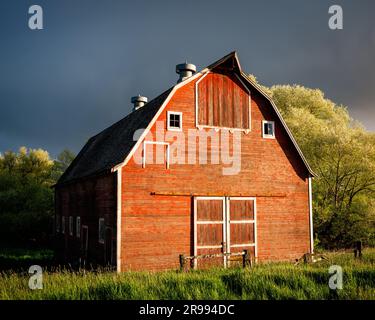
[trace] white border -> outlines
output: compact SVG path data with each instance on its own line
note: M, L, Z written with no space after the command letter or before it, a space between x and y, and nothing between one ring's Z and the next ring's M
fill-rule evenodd
M122 228L121 230L122 223L121 225L122 219L122 207L121 209L122 203L122 167L120 167L117 171L117 216L116 237L116 251L117 255L116 260L116 266L117 272L121 272L121 234Z
M263 120L262 121L262 138L269 139L275 139L275 121ZM269 123L273 125L273 135L267 134L264 133L264 126L265 124L269 124Z
M182 126L183 116L182 112L172 111L167 111L167 130L170 131L176 131L181 132L182 130ZM170 127L170 115L179 115L180 117L180 127Z
M310 176L308 179L308 184L309 202L309 215L310 233L310 253L314 253L314 245L313 226L313 219L312 200L312 179Z
M143 144L143 148L142 163L142 167L145 168L146 166L146 145L163 145L167 146L166 151L166 168L169 169L170 157L170 144L166 142L156 141L144 141Z

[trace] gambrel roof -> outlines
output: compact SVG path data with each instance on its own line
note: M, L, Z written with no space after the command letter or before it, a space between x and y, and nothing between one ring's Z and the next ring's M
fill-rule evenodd
M276 113L296 149L296 150L311 176L315 175L311 169L280 113L276 106L270 97L264 92L260 86L251 79L242 71L236 51L230 53L191 77L177 84L143 106L137 110L132 112L122 119L88 140L88 141L68 168L59 180L57 184L61 184L109 170L114 171L126 164L169 101L177 89L209 71L218 67L223 67L231 69L238 74L243 82L251 88L255 89L270 102L270 104ZM142 135L135 142L133 139L134 133L139 129L145 129Z

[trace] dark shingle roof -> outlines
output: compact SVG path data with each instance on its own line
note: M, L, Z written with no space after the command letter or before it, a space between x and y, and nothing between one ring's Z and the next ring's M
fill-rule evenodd
M57 184L61 184L107 170L122 162L130 152L136 143L133 139L134 132L139 129L145 129L154 117L174 87L172 87L151 101L141 108L129 114L122 119L93 137L91 137L68 168L60 178Z

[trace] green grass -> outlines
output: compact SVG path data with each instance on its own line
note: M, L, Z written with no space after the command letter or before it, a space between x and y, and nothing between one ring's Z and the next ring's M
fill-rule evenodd
M53 251L52 250L44 249L38 249L40 250L34 249L12 248L1 248L0 251L0 259L4 259L16 261L28 260L32 259L39 260L45 260L52 259L53 255Z
M285 263L274 263L258 265L250 269L218 269L184 272L171 271L163 272L127 272L119 274L104 271L98 272L78 272L74 273L66 271L44 273L42 290L29 290L28 285L28 274L6 273L0 274L0 299L145 299L149 300L156 299L375 299L375 249L365 249L362 260L354 260L352 253L328 253L328 260L309 265L296 265ZM343 268L343 289L336 292L331 292L328 286L329 276L328 269L332 264L339 265Z
M26 270L32 265L36 264L44 266L51 265L55 253L51 250L43 249L34 249L12 248L0 248L0 272L3 270L11 270L19 272L19 271Z

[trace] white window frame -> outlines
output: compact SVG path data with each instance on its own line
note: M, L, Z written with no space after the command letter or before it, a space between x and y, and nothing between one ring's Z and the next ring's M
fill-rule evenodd
M105 237L105 219L103 218L99 218L98 227L98 242L102 244L104 244L105 239L104 239ZM104 236L102 239L101 236L101 224L104 230Z
M72 236L73 236L73 222L74 224L73 220L73 216L69 216L69 235Z
M81 230L81 220L80 216L77 216L76 219L76 237L79 238L80 238Z
M164 145L167 147L166 150L166 169L169 169L170 157L170 144L166 142L156 141L144 141L143 144L143 148L142 163L142 167L145 168L146 166L146 157L147 155L146 150L146 146L149 145Z
M266 139L275 139L275 123L274 121L262 120L262 137ZM272 124L273 128L273 135L267 134L266 135L264 131L265 125L266 124Z
M183 116L182 112L171 111L167 111L167 130L170 131L178 131L178 132L182 131L182 126ZM179 115L180 117L180 127L171 127L170 124L170 116L173 115Z
M62 216L61 220L62 218L61 225L61 233L64 234L65 234L65 229L66 225L64 224L66 224L65 220L65 216Z

